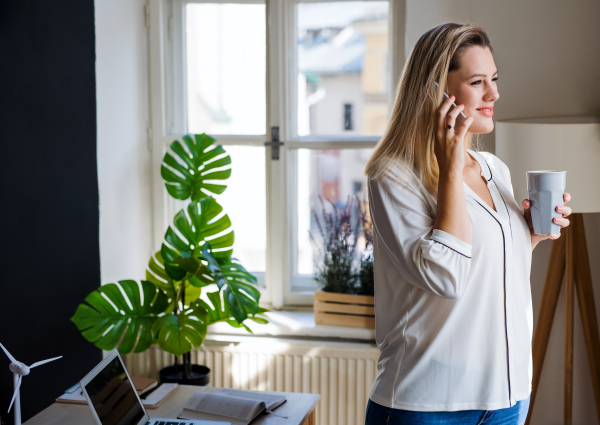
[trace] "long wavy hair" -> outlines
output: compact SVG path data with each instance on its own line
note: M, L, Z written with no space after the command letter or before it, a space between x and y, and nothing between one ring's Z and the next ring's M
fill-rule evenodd
M448 23L430 29L420 37L413 49L405 65L400 78L390 119L384 135L378 143L365 168L365 173L369 179L380 180L394 168L408 170L414 173L430 194L436 195L439 177L439 168L434 152L437 110L445 99L443 92L449 73L460 68L460 58L465 49L472 46L486 47L492 50L489 39L485 31L476 25ZM467 133L469 148L477 148L477 139ZM439 82L439 87L434 84Z

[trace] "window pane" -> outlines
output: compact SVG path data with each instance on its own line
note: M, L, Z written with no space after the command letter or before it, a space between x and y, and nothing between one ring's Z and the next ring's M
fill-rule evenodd
M310 275L314 273L314 260L319 261L319 253L311 241L309 234L319 241L320 233L314 217L310 211L315 210L320 217L321 205L318 197L321 196L331 211L331 205L326 203L326 199L332 201L339 209L346 206L350 197L356 195L361 202L367 201L367 180L363 170L373 149L318 150L298 149L298 242L297 273L301 275ZM359 239L359 249L361 244Z
M214 196L230 218L235 235L235 240L233 248L233 257L238 259L248 271L262 273L266 272L266 193L265 170L265 148L253 146L234 146L228 145L223 147L230 156L232 161L231 167L232 171L231 177L226 181L227 188L222 194ZM176 201L174 213L188 205L189 201Z
M315 135L382 135L387 124L389 87L388 30L388 1L343 1L341 2L299 3L297 7L298 33L298 136Z
M266 126L266 45L265 4L220 4L202 3L186 5L186 40L188 131L192 133L206 133L214 135L264 135Z
M238 258L248 271L255 272L265 272L266 268L266 196L265 167L265 148L252 146L223 146L232 159L232 174L228 182L228 188L224 193L215 197L230 217L235 234L233 257Z

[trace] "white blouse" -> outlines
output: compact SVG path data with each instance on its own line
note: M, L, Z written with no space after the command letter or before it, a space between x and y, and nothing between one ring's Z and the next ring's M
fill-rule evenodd
M492 410L510 407L530 395L532 371L531 345L533 325L530 283L531 251L530 231L513 193L509 171L506 165L492 153L469 151L480 166L497 211L491 208L464 182L464 186L473 244L468 244L445 232L432 229L436 213L436 201L413 174L403 185L388 178L381 182L370 180L369 185L370 208L374 227L376 341L381 353L378 363L378 374L370 394L370 400L387 407L417 411Z

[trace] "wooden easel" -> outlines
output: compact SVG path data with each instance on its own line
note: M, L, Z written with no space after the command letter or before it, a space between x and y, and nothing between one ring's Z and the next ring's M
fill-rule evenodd
M556 308L564 274L566 287L565 336L564 405L564 425L572 425L573 361L574 290L576 286L580 310L598 418L600 423L600 341L584 228L582 213L573 213L569 218L571 223L569 227L560 231L564 234L553 242L533 340L533 381L529 412L526 425L530 424L535 399Z

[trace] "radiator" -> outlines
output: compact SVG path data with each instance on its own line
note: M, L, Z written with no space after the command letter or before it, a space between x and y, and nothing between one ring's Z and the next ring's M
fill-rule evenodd
M216 387L255 390L318 393L321 397L316 409L316 422L321 425L364 425L366 405L371 387L376 375L376 367L379 351L374 345L295 340L286 340L257 337L236 338L236 341L224 340L206 340L198 351L192 351L192 362L211 368L211 386ZM148 351L124 356L129 373L136 376L158 377L158 370L173 364L173 356L162 351L153 345Z

